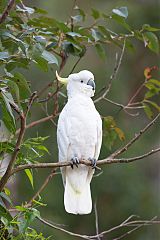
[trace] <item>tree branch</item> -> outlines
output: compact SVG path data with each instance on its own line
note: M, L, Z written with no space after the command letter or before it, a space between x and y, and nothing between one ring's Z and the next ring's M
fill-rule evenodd
M147 131L151 126L155 124L155 123L158 119L160 115L160 113L150 122L141 130L140 131L138 134L135 134L135 138L134 136L125 146L120 149L116 151L112 154L111 155L110 157L114 158L119 155L128 150L128 149L133 143L139 139L141 135Z
M15 2L15 0L9 0L8 4L0 17L0 24L2 24L5 20L9 14L9 13L13 7Z
M1 180L0 181L0 192L2 191L10 176L11 176L12 168L19 152L20 151L20 147L24 136L26 123L26 119L22 113L20 116L21 125L19 134L15 148L10 161L6 171Z
M98 215L97 207L97 203L95 202L94 206L95 218L95 222L96 230L97 240L101 240L101 237L99 235L99 228Z
M56 172L55 174L56 169L53 169L49 175L47 177L39 189L31 199L24 207L31 207L35 199L37 198L47 185L49 181L53 178L54 175L55 177Z
M123 47L122 50L119 60L118 59L117 54L116 57L116 61L114 69L112 75L110 77L109 82L107 88L106 87L102 89L102 90L106 89L103 94L101 96L94 100L94 103L96 103L105 98L107 94L108 94L111 88L113 80L115 79L119 70L120 66L122 62L123 57L125 49L126 41L126 39L124 39Z
M11 176L12 175L18 172L26 169L43 168L55 168L67 166L71 166L72 162L70 161L65 161L65 162L47 163L42 163L28 164L20 165L12 170ZM130 158L122 158L116 159L109 157L105 159L97 161L97 166L108 164L123 163L130 163L134 161L137 161L154 154L160 151L160 146L159 148L151 150L151 151L139 156ZM80 164L84 164L88 166L91 166L91 162L88 160L80 160Z
M37 219L41 221L44 224L50 227L55 229L60 230L60 231L72 236L81 238L82 239L95 239L99 237L103 237L103 236L112 232L118 229L128 227L135 227L130 231L122 235L118 238L117 238L113 240L118 240L124 238L122 237L126 236L132 232L143 226L146 226L156 224L160 224L160 221L158 220L154 220L158 217L155 217L150 220L142 220L128 221L134 216L132 216L120 224L112 228L95 235L84 235L72 232L69 231L63 228L59 227L52 223L47 220L44 219L40 217L37 217Z
M21 145L23 140L26 128L26 118L33 102L36 97L36 93L34 92L31 96L31 97L28 104L26 112L24 113L19 110L15 104L11 103L11 105L18 114L19 114L20 118L20 123L21 125L20 130L16 144L15 148L12 155L11 159L9 163L6 171L2 178L1 177L0 184L0 192L2 191L5 185L10 177L12 173L12 169L16 160L18 154L20 150Z

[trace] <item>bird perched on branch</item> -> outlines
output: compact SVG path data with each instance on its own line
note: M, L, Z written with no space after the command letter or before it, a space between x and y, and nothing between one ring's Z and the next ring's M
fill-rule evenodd
M60 114L58 122L57 134L57 138L59 153L59 161L70 161L72 162L71 166L63 167L61 169L64 186L64 201L65 209L68 213L77 214L89 214L92 209L92 204L90 188L90 183L95 170L97 160L99 156L102 140L102 123L101 118L95 107L91 97L93 97L95 92L95 87L94 76L90 71L84 70L77 73L72 74L67 78L61 78L56 71L56 77L61 83L66 84L67 88L68 101ZM79 163L80 159L91 160L91 166L87 166Z

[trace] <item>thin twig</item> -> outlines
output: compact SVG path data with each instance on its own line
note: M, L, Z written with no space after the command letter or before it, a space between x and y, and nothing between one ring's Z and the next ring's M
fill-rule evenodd
M24 207L31 207L35 199L37 198L47 185L49 181L53 178L54 175L55 177L56 172L55 174L56 169L53 169L49 175L47 177L39 189L34 195L31 199Z
M118 107L121 107L123 109L134 109L132 110L137 109L141 109L145 107L143 106L134 106L131 104L128 105L128 103L126 106L120 103L118 103L107 98L105 98L103 99L114 105Z
M44 219L40 217L37 217L38 221L39 220L44 224L50 227L61 231L72 236L77 237L84 239L91 239L89 236L85 235L83 235L71 232L66 230L66 229L59 227L58 226L51 223L47 220Z
M8 4L0 17L0 24L2 24L5 20L9 14L9 13L13 7L15 2L15 0L10 0Z
M155 123L158 119L160 115L160 113L150 122L141 130L140 131L139 133L135 134L135 136L123 147L113 153L112 153L110 157L113 157L114 158L119 155L128 150L128 149L133 143L139 139L141 135L145 133L151 126L155 124Z
M94 103L96 103L100 101L101 100L106 97L106 96L109 92L111 88L113 80L115 79L119 70L120 66L122 62L123 57L126 43L126 39L124 39L124 42L121 54L119 60L118 59L117 54L116 57L116 62L112 75L110 77L107 88L105 87L106 90L104 92L101 96L94 100Z
M135 227L133 226L137 227L137 230L140 226L144 225L142 226L146 226L154 224L160 224L160 221L152 220L158 218L156 217L155 217L150 220L138 220L122 223L108 230L104 231L99 234L100 236L104 236L104 235L112 232L118 229L126 227ZM95 237L97 237L96 235Z
M119 240L127 236L133 232L144 226L148 226L148 222L149 221L145 222L139 225L134 227L134 228L129 231L128 231L120 236L113 239L114 240ZM150 222L151 224L152 222L153 221L158 217L155 217L151 219Z
M147 79L145 79L145 80L138 88L134 94L130 99L127 105L126 106L126 107L132 103L135 98L140 92L145 85L145 84L147 81Z
M78 58L78 59L73 66L70 72L70 74L72 74L74 70L82 58L82 56Z
M95 221L96 231L97 239L100 240L101 240L101 239L99 235L99 226L98 217L97 206L97 202L95 201L94 207L95 217Z
M78 237L82 239L97 239L99 237L103 237L105 235L115 231L115 230L126 227L135 227L130 231L122 235L118 238L117 238L113 240L118 240L134 231L143 226L147 226L155 224L160 224L160 221L158 220L154 220L158 217L155 217L150 220L141 220L129 221L131 222L127 221L132 218L130 216L126 222L126 220L122 223L112 228L101 232L101 233L94 235L84 235L72 232L69 231L54 224L49 222L49 221L44 219L40 217L37 217L37 219L41 221L44 224L51 227L52 228L59 230L71 236Z
M26 123L26 119L23 114L20 115L21 125L20 130L16 145L10 161L6 171L1 180L0 181L0 192L2 191L10 176L11 176L12 168L19 152L20 151L20 147L24 136Z
M121 158L117 159L109 157L105 159L97 161L97 166L108 164L125 163L129 163L143 159L158 152L160 152L160 146L159 148L151 150L151 151L139 156L130 158ZM13 169L11 175L15 174L16 173L25 169L44 168L55 168L67 166L71 166L72 162L70 161L65 161L65 162L47 163L42 163L28 164L20 165ZM88 166L91 166L91 162L88 160L80 160L80 164L84 164Z
M12 171L12 169L16 160L18 154L20 150L21 145L23 140L26 128L26 118L33 102L36 97L36 93L33 93L31 96L31 97L28 104L27 109L25 113L21 112L18 108L14 103L10 103L11 105L18 114L19 114L20 118L20 123L21 125L19 134L17 140L15 148L13 152L12 156L5 173L1 179L0 182L0 192L2 191L4 187L11 175Z

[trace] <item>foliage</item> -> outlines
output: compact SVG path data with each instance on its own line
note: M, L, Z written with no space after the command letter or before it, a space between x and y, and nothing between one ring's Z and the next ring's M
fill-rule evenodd
M114 8L111 12L102 12L92 8L90 16L86 15L85 11L77 6L74 6L73 13L65 23L48 16L45 10L34 7L25 6L22 1L17 0L14 7L6 18L1 24L0 39L0 67L1 71L0 86L0 120L4 123L5 127L4 132L9 131L8 139L2 141L2 136L0 135L1 142L0 147L1 158L3 159L3 154L7 153L13 156L16 149L17 137L20 131L20 119L25 116L28 122L31 113L28 111L32 105L39 108L43 107L43 101L40 101L40 94L36 96L35 100L31 105L32 98L32 92L34 81L26 78L20 71L24 69L30 70L32 64L46 73L55 65L61 71L70 56L74 56L80 59L84 56L89 48L94 48L103 61L107 60L106 46L114 45L121 49L123 48L124 42L126 42L126 49L129 51L134 49L137 41L141 43L155 54L159 53L159 29L146 23L139 29L135 29L128 21L128 9L124 6L118 8ZM40 216L40 212L36 209L40 205L45 205L36 201L34 206L27 208L24 203L20 206L16 206L12 203L10 191L5 187L3 192L0 193L0 238L5 239L10 238L14 240L25 239L50 239L45 237L41 233L37 233L35 229L31 228L33 221ZM153 76L158 67L149 67L144 70L145 79L142 85L146 90L139 103L143 108L149 118L153 117L155 112L160 112L160 107L156 97L160 92L160 80ZM33 138L26 138L22 142L13 166L15 169L18 165L40 162L43 157L50 153L44 143L47 137L35 137ZM121 141L125 140L125 134L117 125L115 119L111 116L104 116L104 140L105 144L110 151L118 139ZM25 172L33 188L34 186L34 180L32 170L26 168ZM17 212L13 218L5 204L6 203ZM6 1L2 0L2 6L1 13L5 12ZM48 100L58 92L57 88L55 92L45 96ZM113 21L115 24L115 30L108 27ZM88 25L88 18L92 18L92 23ZM52 86L56 84L56 80L49 85ZM39 93L42 89L37 89Z

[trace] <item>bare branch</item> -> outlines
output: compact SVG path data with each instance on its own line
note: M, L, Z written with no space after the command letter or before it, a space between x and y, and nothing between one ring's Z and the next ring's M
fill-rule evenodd
M129 235L133 232L144 226L147 226L148 224L149 223L144 223L142 224L141 224L135 227L129 231L128 231L120 236L113 239L114 240L119 240ZM152 218L154 219L151 219L152 222L155 218Z
M2 24L5 20L9 14L9 13L13 7L15 2L15 0L9 0L8 4L5 9L1 16L0 17L0 24Z
M11 176L12 168L17 157L18 153L20 149L21 144L24 136L26 123L26 119L22 113L20 117L21 123L21 125L19 134L15 148L10 161L6 171L1 180L0 181L0 192L2 191L10 176Z
M14 109L20 116L20 120L21 124L20 131L17 140L15 148L12 155L11 159L9 163L6 171L2 178L1 177L0 184L0 192L2 191L10 176L11 176L12 170L13 167L20 149L22 143L26 128L26 118L33 102L36 97L36 93L35 92L32 94L27 107L26 113L21 112L17 107L15 104L11 103L11 105Z
M71 161L67 161L65 162L47 163L42 163L28 164L20 165L12 170L11 176L12 175L16 173L25 169L43 168L55 168L67 166L71 166L72 162ZM105 159L97 161L97 166L108 164L123 163L131 163L131 162L143 159L160 151L160 146L159 148L151 150L151 151L139 156L130 158L124 158L116 159L109 157ZM91 162L88 160L80 160L80 164L84 164L88 166L91 166Z
M106 96L109 92L111 88L113 80L115 79L119 70L123 57L126 43L126 39L124 39L124 42L121 54L119 60L118 59L117 54L116 57L116 62L112 75L110 77L109 82L107 88L106 87L104 88L105 90L103 94L101 96L94 100L94 103L96 103L105 98Z
M54 176L56 175L55 171L57 170L55 169L53 169L49 175L47 177L44 182L39 189L31 199L24 207L31 207L33 203L33 202L40 194L45 188L46 187L48 183L53 177Z
M72 236L77 237L84 239L91 239L89 236L85 235L83 235L75 233L68 231L65 229L51 223L47 220L44 219L40 217L37 217L38 221L39 220L44 224L50 227L61 231Z
M95 219L96 232L97 238L98 240L102 240L101 239L99 235L99 228L98 215L97 208L97 204L96 201L94 205Z
M125 146L120 149L116 151L112 154L110 155L112 156L109 156L114 158L119 155L128 150L128 149L133 143L139 139L141 135L147 131L151 126L155 124L155 123L158 119L160 115L160 113L150 122L141 130L140 131L137 135L136 133L135 135Z
M73 66L70 72L70 74L72 74L74 70L82 58L82 56L78 58L78 59Z
M99 234L100 236L104 236L104 235L112 232L118 229L126 227L136 227L134 228L130 231L122 235L118 238L117 238L113 240L118 240L125 236L126 236L132 232L143 226L146 226L154 224L160 224L160 221L158 220L156 221L155 219L158 217L155 217L150 220L138 220L132 221L128 222L130 221L125 221L119 225L116 226L108 230L104 231ZM93 236L96 237L98 236Z
M129 218L120 224L112 228L95 235L84 235L68 231L65 229L58 226L54 224L49 222L49 221L44 219L40 217L37 217L37 219L41 221L44 224L50 227L61 231L69 235L83 239L95 239L99 237L99 239L105 235L115 231L116 230L121 228L130 227L134 227L134 228L122 235L118 238L114 239L115 240L119 240L128 235L132 232L143 226L146 226L156 224L160 224L160 221L158 220L154 220L158 217L155 217L150 220L142 220L128 221L134 216L130 216Z

